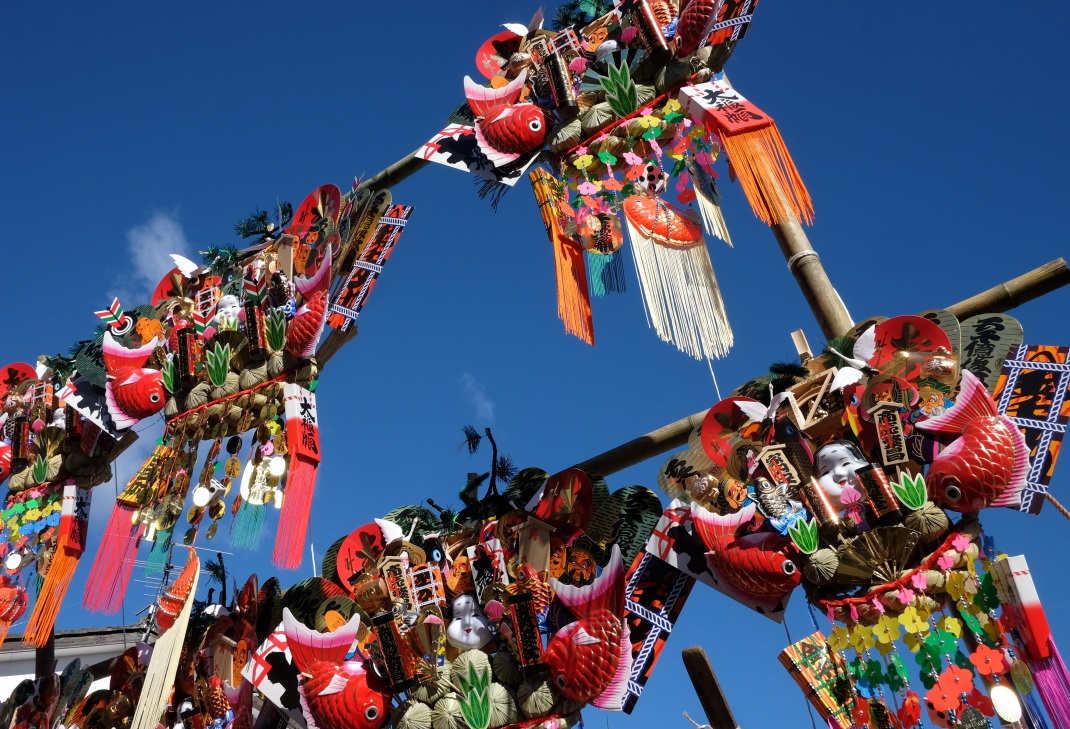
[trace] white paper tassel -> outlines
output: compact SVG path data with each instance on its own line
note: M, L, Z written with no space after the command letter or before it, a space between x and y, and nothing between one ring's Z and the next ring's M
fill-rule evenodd
M686 165L696 197L696 202L702 219L705 232L722 240L730 246L734 248L719 204L720 196L713 178L695 161L694 157L689 156L686 160Z
M725 312L723 300L704 241L683 251L662 246L643 236L625 219L648 321L662 340L673 344L681 351L696 359L725 357L733 342L733 335Z
M734 247L720 207L717 203L705 197L700 191L696 189L696 202L702 219L705 232L722 240L730 246Z
M191 590L173 625L158 638L154 646L136 711L131 723L131 729L157 729L159 721L169 699L174 682L197 588L199 568L194 574Z

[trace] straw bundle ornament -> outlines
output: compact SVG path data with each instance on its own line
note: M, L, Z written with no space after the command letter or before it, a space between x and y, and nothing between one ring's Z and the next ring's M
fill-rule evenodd
M432 711L432 729L466 729L467 725L461 712L461 704L459 695L453 692L444 695L436 702Z
M545 716L553 710L557 698L551 688L548 680L544 679L539 680L528 678L521 683L517 691L517 701L519 707L527 717L534 718Z
M414 700L405 703L394 712L393 726L397 729L432 729L432 710L427 704Z
M518 716L516 698L508 688L498 683L492 683L489 688L490 706L490 718L489 729L498 729L517 720Z

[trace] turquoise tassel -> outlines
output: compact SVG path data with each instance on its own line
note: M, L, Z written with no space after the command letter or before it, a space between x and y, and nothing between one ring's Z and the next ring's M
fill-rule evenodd
M165 530L159 530L156 532L152 547L146 561L144 572L144 577L152 577L162 575L169 556L173 531L173 527Z
M243 500L234 518L232 526L232 535L231 542L234 547L255 550L259 549L265 517L266 506L262 505L257 506Z
M591 290L596 297L602 298L608 293L623 293L626 289L623 263L620 251L609 254L598 254L586 251L586 260Z

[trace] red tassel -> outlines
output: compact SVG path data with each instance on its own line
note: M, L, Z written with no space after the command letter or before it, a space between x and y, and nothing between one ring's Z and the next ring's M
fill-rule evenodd
M301 564L305 539L315 485L317 468L321 457L318 426L318 417L315 395L299 385L290 383L284 386L283 396L285 405L287 446L290 455L289 468L280 520L273 556L273 564L284 569L295 569Z
M90 573L87 579L86 592L83 599L83 606L92 611L112 614L120 609L133 568L139 541L145 527L144 523L133 524L134 508L117 502L109 519Z
M284 494L284 498L273 556L273 563L281 569L296 569L301 563L315 485L318 463L312 460L296 456L291 459Z

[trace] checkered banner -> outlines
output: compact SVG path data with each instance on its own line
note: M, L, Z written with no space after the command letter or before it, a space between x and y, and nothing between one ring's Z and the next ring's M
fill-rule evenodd
M622 707L623 712L631 713L640 696L657 660L695 582L694 578L648 552L640 552L629 571L626 586L626 620L630 633L632 660L632 669Z
M1023 345L1018 348L1017 353L1005 362L995 388L995 396L1000 413L1008 416L1021 430L1030 449L1030 469L1019 510L1037 515L1043 505L1070 416L1070 360L1068 348L1044 345Z

